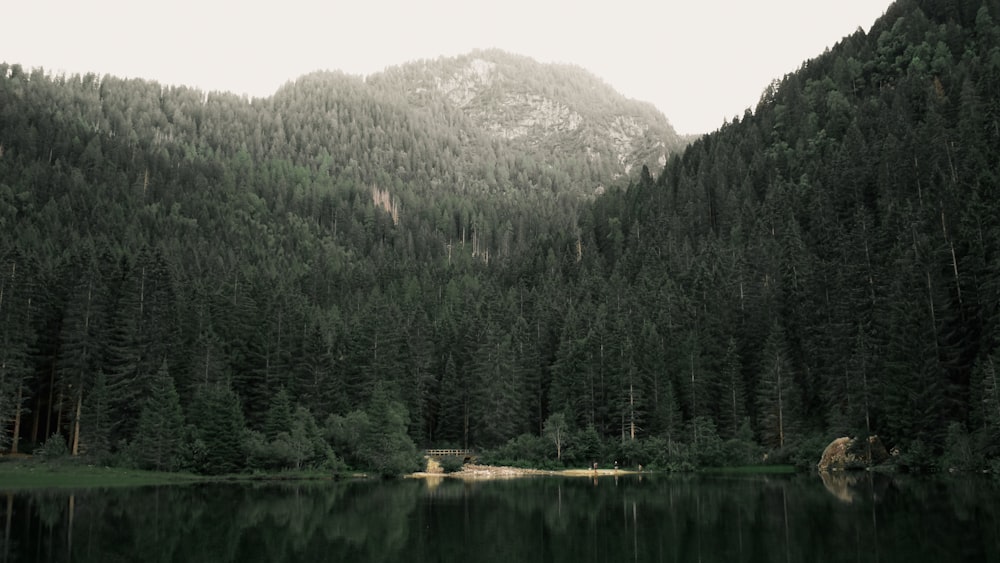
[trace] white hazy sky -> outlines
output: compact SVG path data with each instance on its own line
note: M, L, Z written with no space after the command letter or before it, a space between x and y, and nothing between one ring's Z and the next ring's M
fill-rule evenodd
M373 0L281 1L177 0L156 3L139 0L14 0L0 11L0 60L60 73L91 72L152 79L164 84L193 86L206 90L225 90L257 97L268 96L287 81L314 70L330 69L365 75L411 60L466 53L472 49L496 47L544 62L572 63L586 68L629 97L654 103L681 133L706 133L756 104L765 86L860 27L867 31L892 2L886 0L620 0L596 3L585 0L504 0L485 3L475 0Z

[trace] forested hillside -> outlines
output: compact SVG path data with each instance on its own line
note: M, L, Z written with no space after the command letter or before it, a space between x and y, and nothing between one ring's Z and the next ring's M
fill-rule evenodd
M655 354L623 353L622 357L662 361L661 365L634 365L637 380L647 380L637 416L649 426L670 428L675 404L683 421L710 421L723 437L733 435L747 416L761 445L770 451L816 437L819 448L835 436L874 433L901 450L903 464L931 466L977 467L1000 452L1000 400L997 375L998 303L1000 296L1000 36L998 2L905 0L895 3L867 34L860 30L766 89L757 107L672 159L660 177L593 205L594 242L601 248L609 289L626 279L615 299L591 300L594 311L610 302L633 312L633 345L655 347ZM656 394L658 374L668 374L658 388L672 391L674 402L660 403ZM588 338L582 349L595 349L588 332ZM697 424L688 441L699 439Z
M1000 291L998 169L1000 157L1000 5L995 1L899 1L866 33L860 30L767 88L755 109L687 147L651 107L624 100L578 68L540 65L495 51L405 65L365 79L330 72L304 76L262 100L103 76L51 76L10 64L0 66L0 416L0 448L51 451L64 439L71 452L122 464L207 471L351 464L389 473L410 467L416 445L490 448L497 459L545 460L557 457L570 464L609 456L659 467L782 460L813 462L831 437L875 433L900 450L902 465L980 467L1000 455L1000 400L996 370Z

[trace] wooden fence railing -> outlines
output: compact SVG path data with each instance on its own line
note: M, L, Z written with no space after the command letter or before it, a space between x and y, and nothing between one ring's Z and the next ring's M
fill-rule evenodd
M465 459L466 458L473 457L474 453L470 450L458 449L425 449L425 455L429 457L437 458L453 456Z

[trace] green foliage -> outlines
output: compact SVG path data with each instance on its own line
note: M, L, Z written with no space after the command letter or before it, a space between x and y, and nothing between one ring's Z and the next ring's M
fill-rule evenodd
M184 419L179 397L166 365L163 364L151 382L150 393L141 412L136 437L129 452L139 468L160 471L176 471L181 465L181 456L184 434Z
M917 439L910 442L899 445L901 453L894 460L896 466L903 472L924 473L928 473L936 471L940 469L938 456L936 456L930 447L922 439Z
M974 437L968 433L962 423L954 422L948 425L945 442L946 446L939 465L943 469L950 471L968 471L981 470L985 463L980 449L975 447Z
M93 387L88 394L83 406L83 414L81 424L81 451L86 455L102 462L107 458L111 450L112 425L109 390L106 384L106 375L100 371L95 378Z
M784 331L778 324L774 324L766 342L764 352L761 357L760 374L757 389L756 405L758 414L758 423L763 444L773 449L783 449L793 444L797 427L799 394L795 381L795 375L789 355Z
M368 424L361 436L361 441L358 445L357 456L363 466L382 476L391 477L415 471L419 468L421 459L413 442L407 434L407 413L404 406L390 393L382 383L378 383L373 391L372 398L366 410L368 417Z
M70 453L65 440L61 434L55 433L39 446L35 451L35 455L47 460L57 460L61 458L65 458Z
M297 410L292 430L279 432L273 439L268 440L264 434L254 431L249 431L246 436L246 445L248 457L247 462L249 469L275 471L292 469L297 470L307 469L336 471L342 469L344 465L327 442L307 409L301 407Z
M712 420L707 417L697 417L691 422L692 426L691 434L696 437L691 445L693 449L695 463L699 466L706 467L716 467L733 463L733 460L727 459L725 455L725 444L720 437Z
M689 472L697 469L693 448L684 443L676 442L670 442L668 447L668 442L665 438L655 437L648 440L647 446L650 456L647 463L643 464L646 468L671 472Z
M289 393L282 387L273 397L265 419L264 435L269 439L275 439L280 432L289 432L292 427L292 416L293 412L291 400Z
M194 426L194 437L198 444L193 449L194 457L193 461L196 471L208 474L234 473L239 471L245 466L245 426L239 398L227 384L208 384L200 387L197 392L188 418Z
M295 469L300 469L304 467L319 468L325 468L336 467L340 465L332 449L324 439L320 430L311 412L304 407L300 406L296 410L293 416L291 431L286 434L279 434L278 441L285 439L294 453L292 459Z
M603 446L601 438L593 424L588 424L587 427L576 432L570 441L570 447L566 457L568 462L572 464L586 463L592 463L597 460L602 459L603 455Z
M563 413L553 413L545 422L543 430L545 437L552 442L555 450L557 460L562 460L562 448L566 447L569 436L569 426L566 417Z
M358 410L349 413L345 416L335 415L328 417L324 427L325 438L331 443L335 451L345 458L354 466L359 462L357 454L370 426L369 418L366 412Z
M624 468L634 468L641 464L648 467L655 458L655 452L651 449L662 445L660 441L655 439L647 439L645 440L627 440L618 442L615 446L610 458L606 463L611 464L618 463L619 467Z
M366 80L334 73L305 75L264 101L116 78L0 71L0 226L0 380L0 447L11 448L53 428L80 441L75 446L114 462L218 472L321 466L334 459L386 474L414 466L416 446L444 443L491 449L511 461L582 464L615 456L671 468L768 460L812 465L828 436L875 434L900 447L905 468L976 464L1000 455L1000 398L996 364L1000 334L1000 183L994 163L1000 161L996 12L950 2L897 4L869 33L857 33L766 88L756 106L683 150L662 117L613 93L578 69L545 66L492 51L392 69ZM580 116L579 127L505 139L490 127L513 127L535 108L536 95ZM458 107L436 85L466 71L478 56L504 80L470 85L470 102ZM174 445L156 427L177 425L173 398L158 392L156 368L166 362L188 427ZM635 123L645 133L634 137L628 176L607 133ZM667 164L659 173L649 165L666 152Z
M481 463L496 465L536 467L541 467L551 463L554 458L552 444L549 439L529 434L521 434L498 448L482 452L478 458Z
M196 429L190 425L185 428L184 436L184 440L181 446L180 463L180 470L193 473L204 473L204 468L209 463L208 459L210 453L205 442L196 436Z
M748 419L745 419L734 437L724 442L723 447L723 456L726 465L742 466L746 466L758 464L762 462L764 453L763 449L754 439L752 430Z
M444 456L438 461L442 469L446 473L452 473L461 471L464 466L464 459L457 456Z
M28 414L25 405L31 390L29 377L32 373L31 346L37 337L32 321L32 315L37 306L32 306L32 299L35 288L32 282L36 268L18 252L4 253L0 244L0 291L4 296L0 308L0 450L9 448L16 450L14 426L19 414Z
M768 464L773 465L781 465L778 460L783 454L787 454L787 462L800 470L812 470L820 459L825 448L829 443L828 438L821 434L809 434L798 440L788 448L786 452L779 452L773 459L769 457Z

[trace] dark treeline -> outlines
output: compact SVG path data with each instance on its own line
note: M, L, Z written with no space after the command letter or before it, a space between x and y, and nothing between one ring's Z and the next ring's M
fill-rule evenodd
M907 466L980 468L1000 455L1000 399L996 369L1000 280L1000 153L1000 5L996 1L902 0L866 33L861 30L766 89L757 107L672 157L655 178L645 166L632 182L593 200L584 195L615 180L614 156L591 158L580 145L533 154L531 143L494 137L441 95L413 98L406 67L366 80L326 72L303 77L263 101L96 75L60 77L0 65L0 412L2 448L70 451L137 466L219 472L253 468L357 465L390 472L409 468L417 445L491 448L496 459L584 463L604 455L653 465L743 463L767 458L814 463L825 443L840 435L880 434ZM600 120L590 99L579 113ZM575 90L558 83L546 96ZM571 67L565 81L583 80Z

